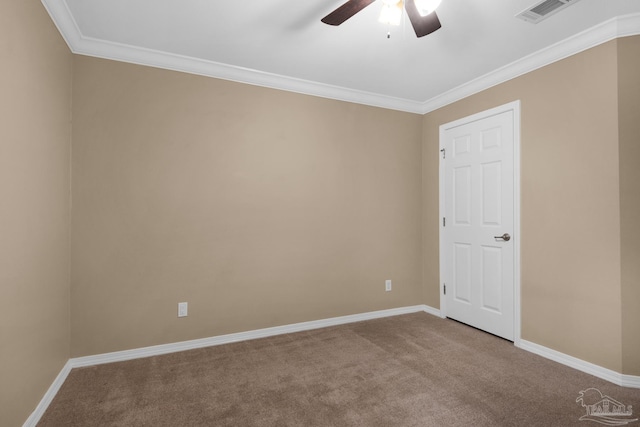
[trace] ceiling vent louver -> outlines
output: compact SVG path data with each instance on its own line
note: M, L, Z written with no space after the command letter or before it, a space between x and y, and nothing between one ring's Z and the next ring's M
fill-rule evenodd
M516 17L532 23L538 23L579 0L544 0L537 3L516 15Z

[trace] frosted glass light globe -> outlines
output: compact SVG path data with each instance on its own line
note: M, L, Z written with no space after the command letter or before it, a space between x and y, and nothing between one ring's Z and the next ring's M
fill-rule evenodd
M442 0L414 0L419 13L421 16L425 16L435 11L440 4Z

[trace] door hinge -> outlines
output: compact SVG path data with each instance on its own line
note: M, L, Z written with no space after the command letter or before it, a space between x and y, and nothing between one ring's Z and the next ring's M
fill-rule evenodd
M446 151L444 148L439 151L442 153L442 159L445 159L446 157Z
M446 219L447 218L443 217L443 227L446 227Z
M446 295L446 284L447 283L443 284L443 287L444 295Z

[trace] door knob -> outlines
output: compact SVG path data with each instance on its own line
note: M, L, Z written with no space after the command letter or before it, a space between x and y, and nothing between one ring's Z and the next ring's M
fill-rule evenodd
M501 239L505 241L509 241L511 238L511 237L508 233L504 233L502 236L494 236L495 239Z

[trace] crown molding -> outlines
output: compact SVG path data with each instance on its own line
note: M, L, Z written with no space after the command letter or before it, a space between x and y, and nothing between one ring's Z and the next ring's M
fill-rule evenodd
M614 18L609 20L511 63L424 102L420 113L425 114L525 74L617 38L640 34L640 14L632 14Z
M149 49L87 37L82 34L65 1L55 0L42 0L43 4L72 52L76 54L131 63L210 77L308 95L377 107L415 113L420 113L422 102L398 98L295 78L226 64Z
M527 73L616 38L640 34L640 14L627 15L614 18L482 76L423 102L393 97L269 73L257 70L159 51L106 41L84 36L80 30L64 0L41 0L46 9L72 52L77 54L131 63L199 75L297 93L376 107L420 114L425 114L479 92Z
M235 82L325 98L383 108L415 113L419 113L421 109L421 102L408 100L300 79L265 72L201 59L109 42L86 37L82 37L79 44L72 49L73 53L131 63L216 78Z

